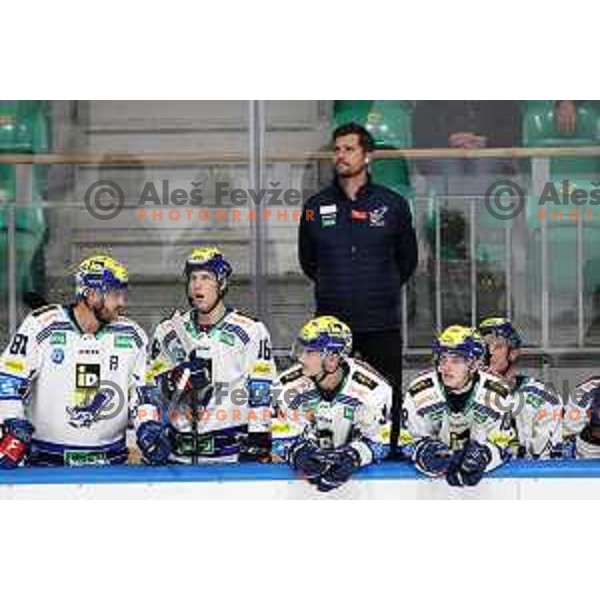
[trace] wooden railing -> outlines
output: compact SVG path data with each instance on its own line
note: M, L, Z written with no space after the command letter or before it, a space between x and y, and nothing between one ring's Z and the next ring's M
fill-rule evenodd
M147 153L50 153L46 154L0 154L0 164L40 164L49 165L53 164L116 165L177 165L181 166L203 164L241 164L249 162L249 156L240 153L234 154L176 153L161 154ZM437 158L512 158L516 159L537 158L586 157L600 156L600 146L580 146L582 147L526 148L489 148L468 150L447 148L383 150L373 152L373 158L389 159L400 158L419 160ZM268 163L301 163L331 160L332 152L320 151L300 154L295 153L266 155L264 160Z

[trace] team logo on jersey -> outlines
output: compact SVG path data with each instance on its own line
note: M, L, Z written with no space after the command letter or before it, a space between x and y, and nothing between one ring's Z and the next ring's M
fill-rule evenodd
M122 349L130 349L132 346L132 337L125 335L117 335L114 340L114 347Z
M95 393L88 390L84 400L84 404L80 405L65 407L69 418L69 425L75 428L90 428L95 422L109 418L111 414L116 414L113 400L117 399L117 394L113 388L104 387L104 388ZM120 409L120 402L116 407ZM85 401L90 397L89 401Z
M63 348L57 347L52 350L51 357L52 362L56 364L61 364L64 360L65 356Z
M344 418L351 420L355 419L354 418L354 408L350 407L344 407Z
M385 226L385 215L388 211L388 207L383 206L370 212L369 215L370 225L373 227L381 227Z
M55 332L51 335L50 340L50 345L66 345L66 336L65 332L58 331L60 332Z
M88 364L76 363L76 387L82 390L98 388L100 381L100 364Z

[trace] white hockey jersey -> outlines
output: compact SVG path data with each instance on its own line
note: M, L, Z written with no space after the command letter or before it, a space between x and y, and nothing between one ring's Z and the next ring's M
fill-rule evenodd
M560 395L553 389L535 378L519 374L516 381L516 386L511 392L511 402L513 418L517 430L518 446L517 456L525 458L550 458L562 451L562 412L563 407Z
M269 333L262 322L233 309L228 309L221 320L205 331L197 326L195 309L182 314L176 312L157 326L151 343L149 375L155 383L165 389L165 378L182 378L183 373L177 371L178 366L188 361L192 352L201 357L209 384L205 394L199 394L195 400L190 393L175 394L167 392L161 418L168 423L173 451L171 458L173 462L190 463L194 454L200 463L211 462L228 462L237 460L240 450L249 434L269 434L270 418L270 387L276 374ZM252 386L260 388L261 392L257 397L251 393Z
M9 417L28 418L34 427L31 458L31 464L68 465L123 463L127 458L125 438L131 409L138 404L137 386L143 385L146 362L147 336L137 324L123 317L92 334L83 333L76 323L71 306L50 305L35 310L26 318L0 358L0 422Z
M593 403L595 393L600 386L600 377L594 376L589 378L577 386L570 397L568 403L565 407L562 425L565 458L600 458L600 445L590 435L588 426L590 421L591 411L595 409Z
M302 375L302 369L298 364L283 372L273 387L274 418L272 425L273 449L274 460L286 460L289 448L302 439L312 439L323 449L333 449L349 444L358 451L363 466L382 459L388 450L385 437L389 430L388 416L391 408L392 388L384 378L367 364L355 359L346 359L346 375L338 389L328 394L319 389L311 378Z
M470 440L486 445L492 453L492 460L486 470L494 469L506 460L509 445L514 441L516 434L510 423L510 415L507 411L509 391L508 386L498 377L482 371L478 372L477 379L462 410L453 412L436 369L419 374L409 385L404 398L401 443L413 444L424 438L431 438L440 440L452 450L459 450Z

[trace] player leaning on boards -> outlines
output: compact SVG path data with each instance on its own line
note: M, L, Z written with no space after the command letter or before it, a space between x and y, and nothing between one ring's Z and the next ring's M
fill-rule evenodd
M485 342L490 357L489 371L502 378L511 389L510 411L503 417L511 421L517 437L510 445L511 453L520 458L559 458L562 454L562 401L557 392L542 382L527 375L518 373L518 360L520 356L522 343L521 337L510 321L503 317L489 317L480 322L478 329Z
M417 469L430 476L444 476L449 484L455 486L472 486L477 484L486 472L502 464L507 457L505 449L506 442L515 435L505 427L503 406L507 405L509 388L501 379L483 370L486 354L482 338L475 329L453 324L445 330L434 340L433 353L435 368L419 375L409 385L404 399L403 428L407 429L406 435L414 442L412 458Z
M293 353L299 361L280 376L273 389L276 418L273 422L273 454L284 459L321 492L331 491L346 482L356 470L382 458L388 448L382 443L392 400L392 388L382 376L364 362L349 357L352 350L352 333L348 326L335 317L321 316L308 321L301 329Z
M157 326L151 342L149 376L156 385L157 413L154 419L145 422L140 429L140 444L149 463L162 464L168 461L182 463L235 461L239 459L267 461L270 456L270 388L275 372L269 333L262 322L224 305L224 299L233 269L218 248L205 246L194 249L185 263L186 293L192 309L182 314L177 311Z
M139 404L138 390L144 383L147 336L137 324L121 315L127 300L128 276L125 267L109 256L98 255L85 260L79 265L76 275L76 303L69 305L50 305L42 307L29 314L13 337L0 360L0 418L3 434L0 444L0 467L15 467L24 461L32 465L64 465L68 466L118 464L127 461L126 434L130 409Z
M600 377L596 375L585 380L576 387L566 406L563 421L563 439L564 449L563 454L565 458L573 458L596 459L600 458Z

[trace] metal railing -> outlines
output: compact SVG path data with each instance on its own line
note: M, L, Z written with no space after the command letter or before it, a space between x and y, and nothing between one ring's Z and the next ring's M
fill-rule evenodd
M250 186L263 188L269 166L277 164L302 165L331 160L331 152L321 152L294 154L266 154L264 138L264 107L258 101L251 108L249 139L249 151L247 155L236 154L215 156L199 153L163 154L0 154L0 164L14 164L16 169L17 197L5 204L8 250L7 254L8 324L10 334L17 328L17 300L16 210L31 203L33 171L34 165L78 165L151 167L155 166L248 165ZM393 159L496 158L530 159L531 196L539 196L546 182L550 180L550 160L554 158L579 157L600 157L600 147L538 148L500 148L473 150L439 149L413 149L376 151L373 157L377 159ZM553 346L550 333L551 323L551 297L549 263L549 237L547 221L542 219L539 230L541 251L539 268L540 282L539 304L540 308L540 343L534 345L534 349L544 353L571 353L584 350L593 354L600 353L600 347L585 344L585 313L583 223L578 221L576 227L576 331L573 346ZM259 221L252 229L249 254L255 279L252 285L253 301L258 315L264 319L267 308L268 278L268 223ZM474 249L478 235L477 204L482 198L471 197L468 207L469 255L469 291L471 323L476 324L478 309L477 297L478 265ZM445 325L442 304L444 289L440 206L438 202L435 207L435 252L433 277L435 281L434 318L431 327L438 329ZM512 222L504 227L504 282L506 299L505 312L508 316L515 316L514 295L519 293L515 280L515 269L513 258L515 239ZM417 355L428 353L428 349L410 343L411 325L408 320L409 299L405 287L402 298L403 312L402 328L407 353Z

